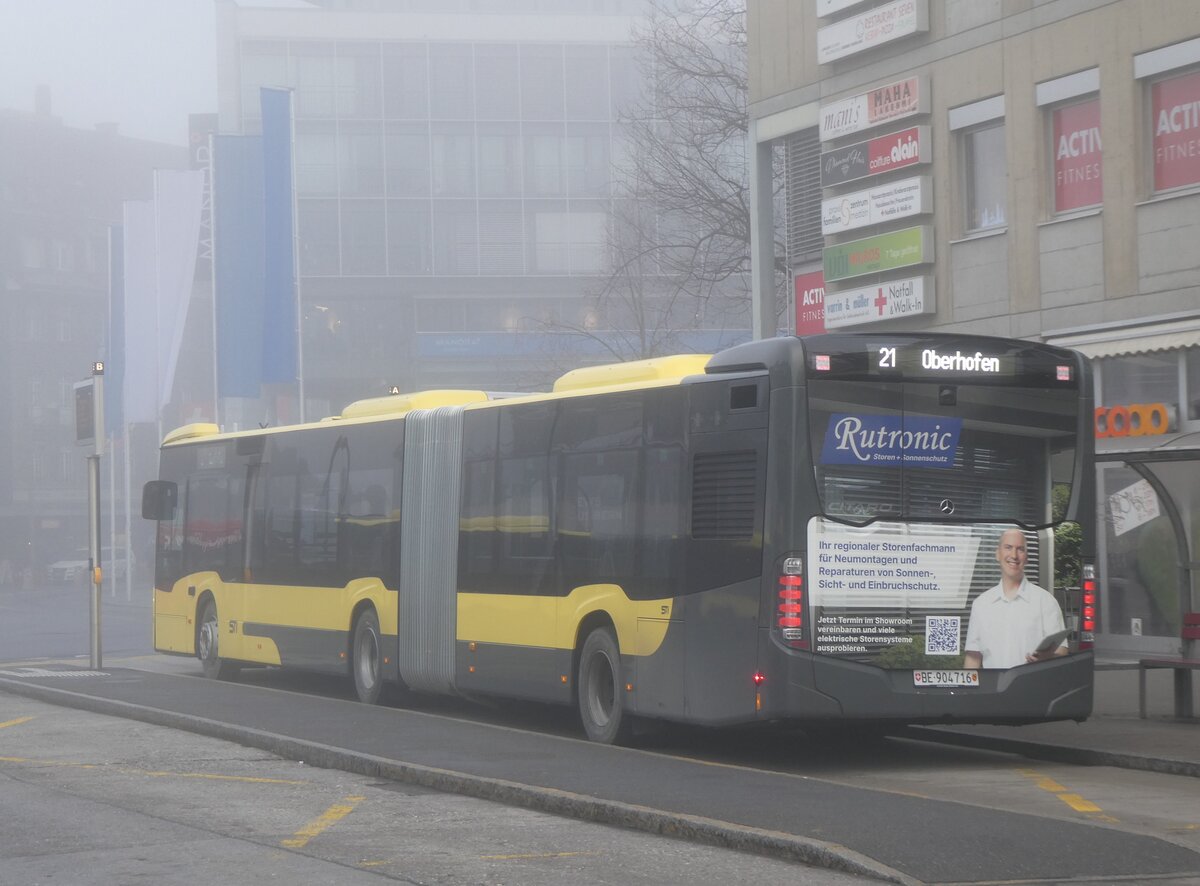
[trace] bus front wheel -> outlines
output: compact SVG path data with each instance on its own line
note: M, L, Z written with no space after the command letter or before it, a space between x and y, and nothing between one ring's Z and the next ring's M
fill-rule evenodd
M382 689L380 631L378 618L373 609L368 609L361 614L356 621L353 633L351 665L356 693L360 701L367 704L374 704L378 702Z
M580 654L577 684L579 710L581 721L588 738L599 743L611 744L626 741L631 733L631 716L624 710L621 689L619 647L613 630L608 626L594 629L588 636Z
M231 680L235 678L239 670L237 665L219 657L219 625L216 606L212 599L208 599L202 605L197 634L196 651L206 678L221 680Z

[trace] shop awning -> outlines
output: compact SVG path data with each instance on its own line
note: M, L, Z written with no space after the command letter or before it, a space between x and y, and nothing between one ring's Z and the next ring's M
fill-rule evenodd
M1045 341L1049 344L1073 348L1092 358L1101 358L1167 351L1190 347L1200 347L1200 318L1191 318L1184 320L1151 326L1111 328L1061 335L1048 335Z

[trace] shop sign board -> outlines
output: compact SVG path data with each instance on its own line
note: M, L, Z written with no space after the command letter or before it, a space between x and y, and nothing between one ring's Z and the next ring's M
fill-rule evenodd
M918 114L929 113L929 89L928 78L924 76L915 76L898 81L887 83L869 91L830 103L821 107L819 111L819 137L821 141L828 141Z
M1094 411L1094 432L1097 439L1137 436L1159 436L1176 430L1175 415L1175 408L1165 403L1138 403L1096 407Z
M813 272L795 275L794 283L795 303L795 335L811 335L826 332L824 317L824 296L825 292L823 271L818 270Z
M1151 88L1152 104L1154 190L1158 191L1200 184L1200 71L1156 82Z
M826 292L824 299L825 307L825 328L830 329L853 326L910 316L933 314L935 310L934 287L932 276L924 276L895 280L858 289L835 292Z
M867 226L889 222L931 212L932 208L932 189L931 178L927 176L918 176L886 183L869 189L841 195L822 201L822 234L827 236Z
M931 147L930 126L916 126L822 153L820 159L821 187L827 188L917 165L928 164L931 160Z
M868 274L883 272L933 261L933 243L932 228L924 224L828 247L823 250L823 270L826 284Z
M899 39L929 30L928 0L894 0L857 15L846 18L820 28L817 33L818 64L824 64L884 45Z

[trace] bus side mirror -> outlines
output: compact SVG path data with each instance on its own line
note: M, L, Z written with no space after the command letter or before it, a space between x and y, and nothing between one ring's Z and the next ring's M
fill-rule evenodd
M174 518L178 493L178 487L175 482L163 480L151 480L146 483L143 489L142 500L142 517L151 520L170 520Z

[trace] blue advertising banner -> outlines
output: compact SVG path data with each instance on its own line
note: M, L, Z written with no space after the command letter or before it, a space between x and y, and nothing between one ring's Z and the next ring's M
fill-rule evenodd
M109 225L108 251L109 259L109 338L106 356L106 382L104 394L105 426L111 432L119 432L124 420L123 409L123 395L125 351L124 232L123 225Z
M291 90L261 88L265 244L263 356L262 381L266 383L293 383L297 377L297 317L294 260Z
M832 414L829 421L821 454L821 464L851 464L880 467L952 468L962 422L961 418L905 415L901 418L897 416Z
M217 392L219 397L258 397L260 392L263 359L265 238L262 141L260 136L213 135L213 197L212 198L216 344L217 356Z

